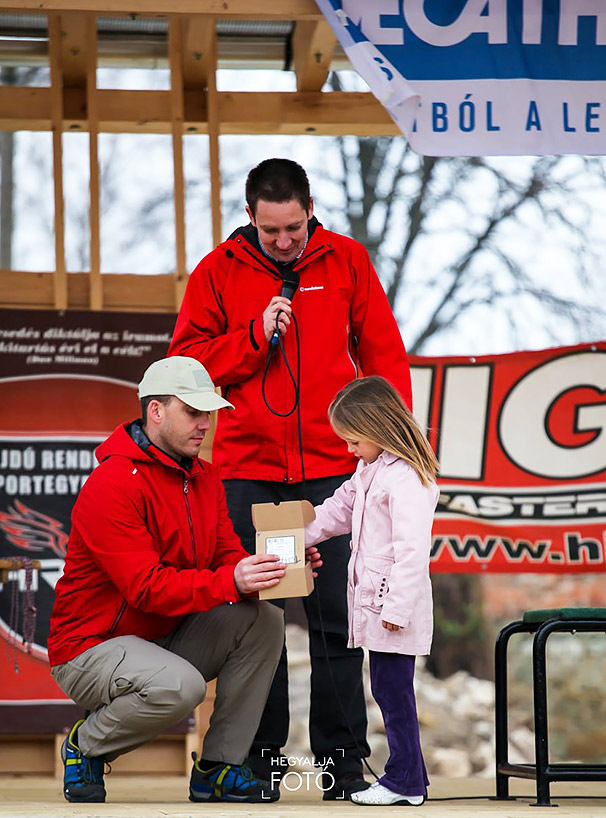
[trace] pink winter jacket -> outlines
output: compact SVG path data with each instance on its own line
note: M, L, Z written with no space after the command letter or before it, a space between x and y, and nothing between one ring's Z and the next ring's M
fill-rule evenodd
M361 459L353 476L321 505L315 508L316 519L304 529L306 545L314 545L331 537L352 532L352 552L348 568L348 587L349 647L365 647L374 651L419 655L428 654L431 646L433 626L432 599L429 565L433 514L438 498L438 486L424 487L413 468L400 458L384 450L373 463L367 464ZM390 631L382 627L381 619L399 625L400 630Z

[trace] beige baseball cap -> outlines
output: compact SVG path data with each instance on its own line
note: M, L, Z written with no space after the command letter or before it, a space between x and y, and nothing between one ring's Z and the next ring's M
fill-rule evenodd
M153 362L145 372L138 388L138 397L142 398L150 396L167 395L175 396L191 407L201 411L212 411L224 408L234 408L234 406L215 392L215 387L207 371L200 362L190 357L178 356L173 356Z

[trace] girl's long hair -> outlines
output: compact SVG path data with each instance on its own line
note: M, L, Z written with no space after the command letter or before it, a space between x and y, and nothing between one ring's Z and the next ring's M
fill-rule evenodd
M377 376L369 376L350 382L336 395L328 410L330 422L337 432L348 437L369 441L379 447L403 459L413 467L422 483L426 486L435 481L439 465L435 455L416 420L394 387L384 378Z

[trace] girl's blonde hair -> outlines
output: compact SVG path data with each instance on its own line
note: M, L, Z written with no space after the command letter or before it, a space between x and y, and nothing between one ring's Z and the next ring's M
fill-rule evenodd
M336 396L329 407L328 413L331 424L337 432L346 436L368 441L406 461L414 468L422 483L426 486L435 481L439 465L435 455L416 420L394 387L384 378L377 376L369 376L350 382Z

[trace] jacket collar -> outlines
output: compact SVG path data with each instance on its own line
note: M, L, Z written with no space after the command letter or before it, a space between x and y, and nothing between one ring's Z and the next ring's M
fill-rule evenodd
M191 472L194 462L192 458L186 457L175 458L154 444L149 438L143 428L143 423L141 419L137 419L127 426L127 431L135 443L154 460L157 460L170 467L178 466L187 472Z
M383 450L374 462L370 463L366 463L361 459L359 460L355 474L360 486L364 493L367 493L372 482L377 472L381 470L384 466L387 466L400 459L399 457L387 451Z
M232 254L242 261L263 270L280 279L283 278L284 273L292 269L298 271L304 268L309 262L334 249L326 230L313 215L308 224L308 241L302 256L288 264L283 264L273 261L262 252L258 241L257 230L252 224L241 227L234 231L224 244L228 254Z
M374 461L368 464L360 458L356 472L359 483L365 494L367 492L377 471L381 465L380 456Z
M172 457L151 442L143 430L142 421L139 419L129 423L120 424L114 431L96 450L97 461L101 462L112 456L124 456L134 461L155 462L169 468L177 469L189 475L193 476L205 470L202 462L198 459L182 458L178 460Z
M389 465L400 459L398 456L390 452L383 450L379 455L376 460L368 464L361 459L359 460L356 471L360 472L370 467L381 465Z
M229 236L228 240L234 239L240 236L258 251L262 252L258 236L258 232L256 228L251 222L246 225L239 227ZM308 243L317 227L322 225L314 215L308 222ZM282 264L276 260L271 261L278 269L289 265Z
M390 452L383 450L377 459L386 464L390 464L400 459L398 456Z

